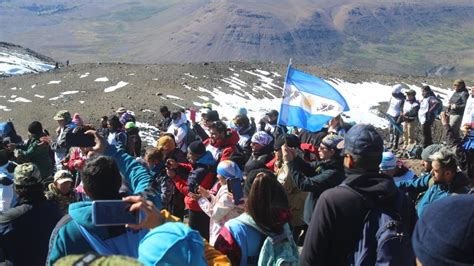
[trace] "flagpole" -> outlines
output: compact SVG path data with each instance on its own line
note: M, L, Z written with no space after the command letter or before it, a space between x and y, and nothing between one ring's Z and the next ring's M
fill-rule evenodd
M289 73L292 63L292 58L290 58L289 61L287 68L287 70L284 81L282 95L282 102L283 104L285 90L285 86L288 78ZM280 125L280 121L282 112L282 103L280 106L279 114L278 118L277 125ZM285 133L286 135L286 132Z

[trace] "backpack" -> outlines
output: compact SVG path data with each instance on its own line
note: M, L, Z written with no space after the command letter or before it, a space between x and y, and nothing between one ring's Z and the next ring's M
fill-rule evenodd
M258 266L271 265L298 265L299 261L299 253L288 224L285 223L284 230L281 234L275 235L269 235L257 225L251 216L245 213L235 218L239 221L245 224L254 228L266 237L263 242L260 252L258 256Z
M351 265L413 265L415 261L415 256L412 248L410 231L407 224L403 222L402 218L400 214L405 197L403 193L397 193L394 208L381 208L375 205L376 204L360 193L345 184L339 185L362 197L369 208L369 210L365 218L361 236L353 253L348 258Z
M437 107L434 111L434 117L437 118L438 118L443 109L443 104L441 100L438 96L433 96L436 100L438 102L438 106Z

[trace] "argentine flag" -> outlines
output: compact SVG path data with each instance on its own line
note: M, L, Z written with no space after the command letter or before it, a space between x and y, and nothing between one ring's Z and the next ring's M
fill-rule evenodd
M340 93L333 87L321 79L310 75L291 67L290 64L284 86L283 96L278 123L279 125L293 126L306 129L312 132L318 131L334 117L345 111L350 110L346 101Z

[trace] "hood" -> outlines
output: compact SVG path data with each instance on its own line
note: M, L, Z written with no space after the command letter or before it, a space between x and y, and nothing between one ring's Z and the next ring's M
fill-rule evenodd
M398 99L402 99L405 100L406 98L406 97L403 93L399 92L401 93L392 94L392 96Z
M255 128L251 127L253 126L249 126L245 128L242 128L238 129L238 133L241 135L247 135L252 136L255 132Z
M179 120L177 121L172 120L171 124L176 126L177 127L181 126L182 125L187 122L187 118L185 114L183 113L181 113L181 116Z
M237 131L236 131L232 129L228 129L227 132L226 137L224 141L225 146L232 146L237 144L240 138Z
M205 145L209 144L217 148L231 147L232 146L237 145L240 138L238 132L232 129L227 129L227 131L223 140L220 139L214 142L213 142L211 138L206 139L204 142Z
M138 135L139 133L139 128L137 127L132 128L126 129L126 133L133 135Z
M69 205L69 214L72 218L75 221L87 229L94 228L94 226L92 220L92 201L87 201L83 202L79 202L73 203Z
M346 184L357 191L366 196L371 198L374 202L382 204L392 204L398 192L398 190L392 178L389 177L389 176L377 173L368 173L362 170L354 169L345 169L347 177L344 182Z
M211 152L207 151L206 152L206 153L198 159L196 163L199 164L210 166L213 166L217 165L217 161L214 158Z
M457 173L454 178L453 182L449 185L449 190L452 192L456 192L463 193L463 190L467 188L468 185L469 187L470 182L468 178L461 172L457 172Z

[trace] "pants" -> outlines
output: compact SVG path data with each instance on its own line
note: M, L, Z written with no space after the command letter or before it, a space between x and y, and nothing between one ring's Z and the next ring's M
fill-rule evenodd
M431 126L432 128L433 121L427 121L422 125L423 143L423 148L425 148L430 145L433 144L432 137Z
M452 130L453 136L454 137L457 139L461 138L460 137L460 129L462 121L463 115L454 114L450 114L449 117L449 124Z
M210 218L207 214L202 211L197 211L189 210L189 227L195 230L199 231L199 232L203 238L207 239L209 242L209 234Z
M391 122L389 125L389 143L390 147L394 149L398 149L400 134L400 133ZM399 116L395 117L388 115L395 121L396 121L400 118L398 117Z
M415 121L410 121L412 122L404 122L404 127L403 125L404 133L403 131L404 137L404 142L405 146L410 144L414 144L416 142L415 135L415 131L416 127L415 125Z

